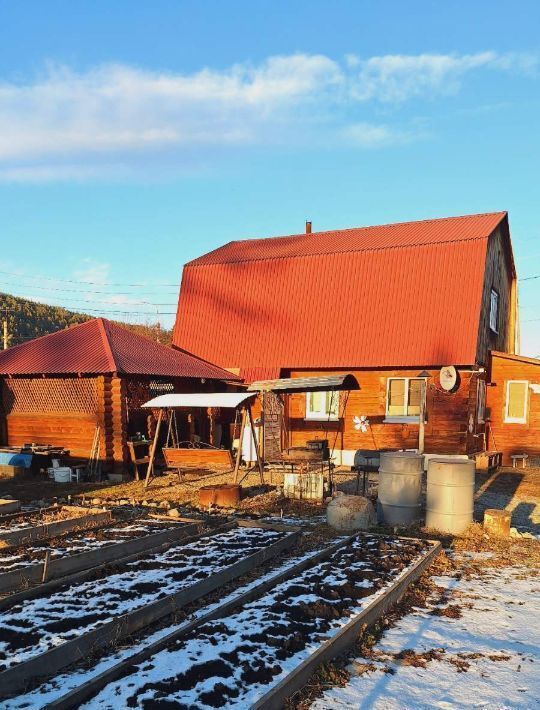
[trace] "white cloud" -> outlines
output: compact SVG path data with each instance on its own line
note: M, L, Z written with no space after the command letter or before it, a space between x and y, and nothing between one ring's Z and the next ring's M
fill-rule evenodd
M364 58L349 54L340 62L323 55L300 54L271 57L259 65L239 64L222 71L206 69L190 74L150 71L123 65L103 65L81 74L64 67L49 66L43 76L29 83L0 82L0 181L86 180L102 176L123 177L133 169L146 172L152 160L160 169L175 170L188 163L211 159L215 148L274 144L341 140L348 136L354 146L370 148L403 141L405 131L368 120L370 106L379 102L402 103L408 99L456 92L467 74L481 70L530 72L536 65L535 55L480 53L465 55L426 54L414 56L394 55ZM341 127L350 123L349 111L361 111L365 114L346 130Z
M533 55L511 53L502 55L492 51L487 51L473 54L459 55L425 54L413 56L403 55L389 55L370 58L366 60L348 57L349 66L356 72L356 80L352 82L352 96L360 101L377 100L385 102L401 102L416 96L454 93L459 89L461 81L466 74L479 69L530 71L537 65L537 58Z
M93 285L103 286L108 284L111 267L109 263L97 261L91 258L84 258L79 268L75 269L73 273L73 279L81 283L87 283Z
M406 144L418 139L422 134L416 131L398 130L384 124L377 125L365 122L358 122L345 127L342 132L342 136L348 144L363 148L379 148Z

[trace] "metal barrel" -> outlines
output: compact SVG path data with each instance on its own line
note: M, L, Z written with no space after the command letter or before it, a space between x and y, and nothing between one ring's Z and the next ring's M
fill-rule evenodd
M468 527L473 520L474 502L475 464L474 460L442 459L431 459L428 465L427 482L426 527L452 534L460 534Z
M391 525L401 525L406 526L411 524L420 518L421 510L421 498L423 467L423 456L413 452L381 452L380 460L377 509L379 521Z

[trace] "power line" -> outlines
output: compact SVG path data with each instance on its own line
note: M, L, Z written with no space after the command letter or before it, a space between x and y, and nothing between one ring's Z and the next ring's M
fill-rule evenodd
M532 280L540 278L540 274L536 275L534 275L527 277L519 279L520 282Z
M94 299L89 300L83 299L69 299L62 298L60 306L64 303L75 303L92 304L99 305L97 304L115 305L114 302L104 300ZM144 301L134 301L130 303L118 304L116 305L123 305L127 306L132 305L136 306L139 305L144 305L160 307L167 306L172 307L177 305L177 303L159 303ZM28 300L33 300L31 296L30 297L26 295L13 293L0 293L1 295ZM60 296L51 296L50 298L44 295L42 298L48 300L59 300Z
M102 290L75 289L65 288L59 288L43 286L29 286L32 290L51 291L58 291L64 293L81 293L94 294L117 295L134 295L133 292L121 292ZM7 281L0 281L1 284L10 287L14 285L11 282Z
M93 281L66 279L61 279L56 277L21 275L13 274L13 272L4 271L0 271L0 274L12 276L16 276L16 278L29 279L33 280L37 278L41 280L46 280L63 283L92 285L103 286L103 283ZM139 287L143 288L154 287L174 287L178 288L179 283L167 283L159 284L137 283L118 282L105 285L112 286Z

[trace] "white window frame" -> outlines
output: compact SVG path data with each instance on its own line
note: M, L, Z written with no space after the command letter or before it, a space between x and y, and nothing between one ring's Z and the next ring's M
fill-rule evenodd
M426 378L420 377L387 377L386 391L385 416L384 423L420 423L420 415L409 415L405 414L408 406L408 402L409 384L411 380L416 380L423 381L427 385ZM403 415L389 414L388 410L389 400L389 396L390 382L393 380L403 380L405 383L405 391ZM424 414L425 412L425 398L424 400ZM426 389L424 389L424 398L425 396Z
M477 380L476 414L476 419L478 424L485 424L486 404L486 380L479 378Z
M310 407L310 392L306 392L305 409L305 420L314 421L335 421L339 420L339 391L333 391L323 391L323 393L334 397L337 404L337 414L333 414L320 410L312 410Z
M497 290L491 287L490 296L489 325L492 332L498 334L499 330L499 302L500 298Z
M504 422L507 423L526 424L528 420L529 389L529 380L507 380L505 388L505 395ZM510 384L522 384L525 386L524 415L523 417L511 417L508 415L509 401L509 394Z

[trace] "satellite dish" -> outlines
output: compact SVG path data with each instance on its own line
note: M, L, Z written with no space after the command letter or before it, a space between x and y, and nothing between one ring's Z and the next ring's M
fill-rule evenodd
M451 391L455 386L457 382L457 372L454 366L445 366L441 368L439 377L441 387L446 391Z

